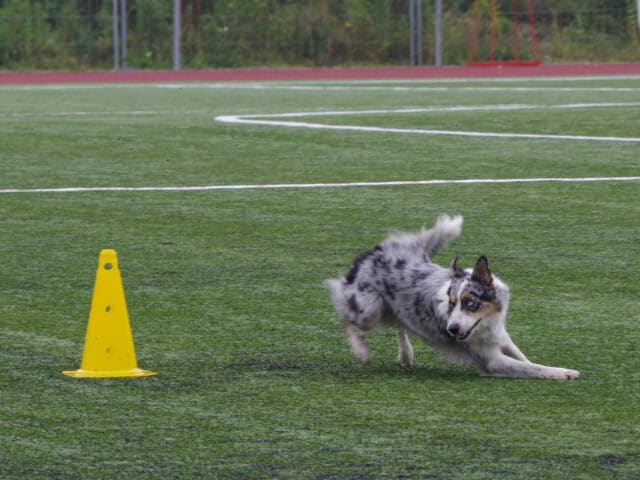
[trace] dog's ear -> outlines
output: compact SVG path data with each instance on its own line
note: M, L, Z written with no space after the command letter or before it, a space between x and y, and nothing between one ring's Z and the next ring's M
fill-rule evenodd
M492 286L492 276L488 266L488 261L485 256L481 256L477 261L474 267L472 275L472 280L478 281L482 283L487 286Z
M460 268L457 264L458 258L460 257L456 256L453 260L450 265L450 269L449 274L451 278L462 277L464 277L464 270Z

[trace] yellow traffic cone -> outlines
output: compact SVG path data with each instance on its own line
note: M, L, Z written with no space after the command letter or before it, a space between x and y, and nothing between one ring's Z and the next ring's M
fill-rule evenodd
M116 253L114 250L102 250L100 254L92 300L81 365L79 370L62 372L66 375L77 378L95 378L140 377L155 375L156 373L139 369L137 365L133 341Z

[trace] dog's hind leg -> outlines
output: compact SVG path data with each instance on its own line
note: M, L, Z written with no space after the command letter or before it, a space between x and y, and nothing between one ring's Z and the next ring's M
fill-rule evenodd
M329 279L325 283L329 289L334 306L342 318L342 325L349 342L352 351L359 360L366 363L370 361L369 350L363 338L363 334L377 325L381 320L383 309L383 302L379 295L372 291L361 291L350 285L343 279Z
M368 348L363 339L364 332L368 331L375 327L381 320L383 309L383 301L378 295L372 292L357 292L347 296L347 315L343 317L342 325L347 336L353 353L359 360L366 363L370 361L370 356Z
M357 359L364 363L368 363L371 359L368 347L364 341L363 336L363 331L358 328L352 323L348 321L343 321L342 325L346 335L347 335L351 350Z
M396 333L398 341L398 361L402 367L410 367L413 363L413 348L410 342L406 330L399 327L396 329Z

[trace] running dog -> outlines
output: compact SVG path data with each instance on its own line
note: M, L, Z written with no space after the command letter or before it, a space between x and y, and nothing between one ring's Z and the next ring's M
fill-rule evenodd
M423 228L416 234L400 233L392 235L372 249L357 258L344 278L326 280L332 302L340 316L353 353L361 362L369 362L370 354L362 335L376 326L395 326L399 349L398 361L403 367L413 364L413 349L406 332L417 336L448 360L477 366L484 376L553 379L557 380L578 379L579 371L531 363L513 342L506 330L506 318L509 301L509 288L490 272L487 258L481 255L473 269L463 269L458 266L456 257L448 269L431 262L431 258L461 233L463 218L441 215L432 229Z

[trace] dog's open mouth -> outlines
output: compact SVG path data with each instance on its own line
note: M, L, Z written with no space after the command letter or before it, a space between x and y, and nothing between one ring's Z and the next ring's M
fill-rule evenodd
M481 322L482 318L479 318L466 332L456 337L458 341L463 341L467 339L480 322Z

